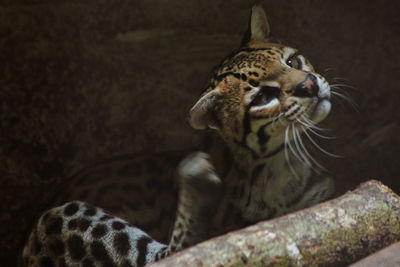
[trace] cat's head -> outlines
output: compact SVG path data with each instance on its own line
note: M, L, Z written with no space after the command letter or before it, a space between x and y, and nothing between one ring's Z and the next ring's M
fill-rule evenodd
M315 72L313 67L309 61L295 49L272 41L270 34L270 28L262 6L254 6L250 17L249 30L241 48L224 60L220 66L216 69L208 87L200 98L190 111L190 123L194 129L204 129L209 128L217 130L223 138L229 142L234 142L245 146L261 156L283 143L290 127L294 125L297 132L301 132L303 128L319 122L326 118L331 108L331 104L329 100L331 95L330 86L325 78ZM272 139L275 147L269 147Z

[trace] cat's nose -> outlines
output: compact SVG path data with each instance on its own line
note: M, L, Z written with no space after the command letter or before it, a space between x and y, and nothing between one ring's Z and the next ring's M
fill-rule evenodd
M294 91L294 96L303 97L311 97L318 96L319 91L318 80L317 82L317 77L311 74L307 74L305 80L297 85Z

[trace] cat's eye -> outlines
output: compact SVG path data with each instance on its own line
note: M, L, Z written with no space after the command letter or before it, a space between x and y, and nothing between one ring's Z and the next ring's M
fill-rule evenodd
M289 67L297 69L302 69L302 62L298 54L295 54L291 56L286 60L286 63Z
M265 105L272 101L272 100L277 98L279 96L279 92L280 92L279 88L273 87L265 86L261 88L260 91L253 100L251 104L253 106L258 106Z
M268 103L269 99L268 95L264 92L260 92L254 99L252 103L253 105L257 106L261 105L266 104Z

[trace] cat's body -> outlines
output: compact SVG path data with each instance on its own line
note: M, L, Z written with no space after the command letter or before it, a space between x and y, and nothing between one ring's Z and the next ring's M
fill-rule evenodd
M80 200L105 209L111 214L109 225L104 226L100 218L106 214L100 209L94 208L96 215L85 214L89 206L80 202L74 202L51 210L43 215L31 235L23 254L25 265L38 266L43 261L50 263L62 262L69 266L86 266L101 266L106 263L116 266L127 266L142 265L213 236L263 220L277 216L315 204L329 197L333 190L332 180L311 169L311 158L306 156L300 133L309 130L326 117L330 110L330 87L323 77L315 73L309 62L294 49L269 41L269 27L261 7L255 6L252 13L249 38L242 47L228 58L216 69L208 87L190 112L190 124L197 129L214 129L218 134L201 150L208 153L195 153L188 156L179 164L186 154L178 153L127 157L112 163L96 165L72 177L60 196L61 201ZM79 251L77 258L69 241L72 236L77 236ZM98 237L92 232L99 227L105 227L108 234ZM168 246L157 243L135 227L142 229L158 241L169 242ZM63 243L63 249L52 250L52 242ZM77 220L77 226L69 228L70 220ZM72 215L67 211L68 205L75 207ZM103 249L93 249L94 243ZM120 225L115 229L112 223ZM80 227L82 220L86 223ZM122 239L116 241L118 235Z

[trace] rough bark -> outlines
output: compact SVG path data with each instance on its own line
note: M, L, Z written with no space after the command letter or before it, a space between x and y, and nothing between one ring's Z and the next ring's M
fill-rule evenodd
M395 242L400 240L400 197L380 182L372 180L361 185L355 190L347 193L337 198L304 210L242 229L204 242L173 255L152 265L152 267L169 266L266 266L270 265L289 266L320 266L339 266L351 263Z
M378 266L383 267L396 266L400 266L400 242L391 245L365 258L349 266L352 267L373 267Z

